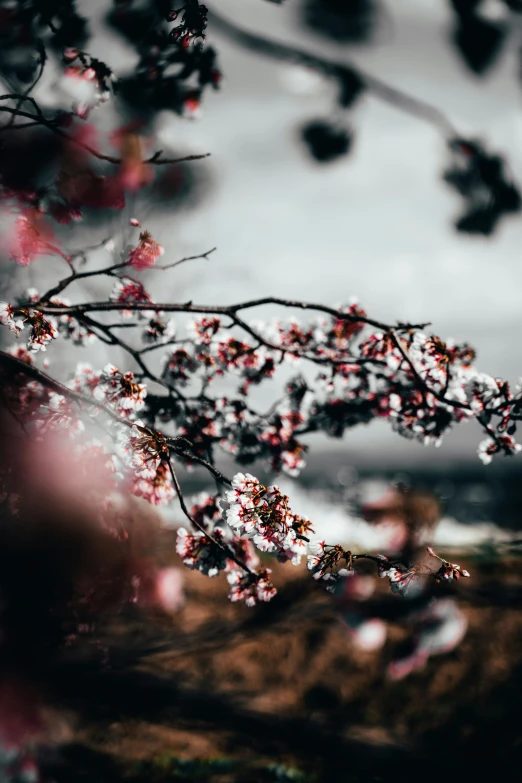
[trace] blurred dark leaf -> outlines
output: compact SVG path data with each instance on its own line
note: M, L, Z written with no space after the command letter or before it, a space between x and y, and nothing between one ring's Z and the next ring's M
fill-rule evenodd
M302 12L305 25L314 32L341 42L360 43L370 39L374 31L378 13L378 6L376 0L303 0L303 7Z
M136 9L125 7L117 6L107 14L107 22L128 40L133 43L138 43L144 40L148 34L154 27L156 20L156 15L151 9Z
M2 185L17 191L33 191L45 183L54 167L57 163L62 150L62 141L59 137L49 133L39 127L25 132L13 131L3 134L0 144L0 169L2 173Z
M87 42L89 35L87 20L72 11L68 16L62 18L51 40L53 47L60 50L67 46L82 47Z
M500 52L505 38L506 30L504 25L487 21L473 14L459 16L453 36L454 42L462 58L471 71L479 75L485 73L494 63Z
M174 77L164 77L160 79L146 79L144 75L137 74L118 80L118 93L134 111L140 113L149 118L154 112L164 110L181 111L183 100L178 80Z
M466 203L465 212L456 223L457 230L464 233L490 235L495 229L498 222L503 215L520 211L522 204L520 192L514 183L508 179L503 158L498 155L489 155L478 142L459 139L454 139L450 145L453 155L452 165L444 174L444 180L464 198Z
M485 236L492 235L500 216L496 210L488 207L480 207L470 211L457 220L455 226L459 232L473 234L481 234Z
M455 12L460 15L467 15L472 14L479 9L482 2L482 0L451 0L451 4Z
M157 174L154 187L149 197L154 200L156 214L171 212L174 209L192 209L201 204L202 200L211 194L213 186L211 165L197 166L184 163L175 166L165 167L166 170ZM185 150L168 151L172 157L180 157L184 154Z
M11 48L2 46L0 53L0 70L3 75L9 79L19 83L21 85L26 85L32 82L36 76L39 65L36 53L32 47L21 47Z
M325 121L317 120L306 125L302 130L302 138L308 147L311 154L316 160L323 163L333 161L349 152L353 141L353 137L349 130L343 128L339 128Z
M495 195L496 197L497 208L504 212L516 212L520 210L521 206L521 197L517 188L513 185L508 184L504 184L498 187Z

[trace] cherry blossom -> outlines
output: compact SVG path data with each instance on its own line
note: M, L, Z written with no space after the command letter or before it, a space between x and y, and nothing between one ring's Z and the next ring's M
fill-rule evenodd
M157 473L162 462L166 463L169 454L169 450L167 442L161 433L148 429L141 420L136 420L130 430L125 432L122 442L123 449L130 455L130 460L138 475L142 478L153 480ZM167 480L162 470L162 482Z
M458 580L462 577L470 577L470 573L459 565L448 561L441 557L434 551L432 547L427 547L428 554L440 561L441 565L439 570L435 575L436 579L443 581L451 581L454 579Z
M38 256L49 255L52 251L51 245L55 240L51 229L45 219L42 211L34 208L25 208L15 219L13 236L9 240L9 252L11 259L21 266L26 266L32 263Z
M200 531L190 533L186 528L180 527L177 532L177 540L176 549L184 564L191 569L199 570L204 574L211 577L215 576L221 571L225 569L227 564L227 552L225 548L221 548L216 542L224 543L225 533L221 528L214 528L212 532L212 539L206 534Z
M172 341L176 333L176 323L174 319L169 319L165 322L157 316L151 318L148 322L142 334L142 338L145 343L152 344L160 342L167 342Z
M267 602L273 599L278 592L271 582L269 576L272 570L266 569L256 573L242 575L240 571L235 570L227 573L227 579L230 585L229 598L231 602L244 601L248 607L253 607L259 602Z
M78 362L74 376L68 385L74 390L80 392L86 392L92 394L100 382L101 376L101 372L96 372L89 363L82 362Z
M0 302L0 323L6 326L17 336L24 328L24 320L21 318L16 318L16 310L8 302Z
M415 570L411 569L401 568L393 566L394 567L389 568L386 575L389 579L392 592L399 595L406 595L417 592L415 588L419 589L418 580L420 579L420 575Z
M176 384L181 387L185 386L190 382L192 373L196 371L198 365L193 355L186 348L178 348L169 354L163 371L162 377L168 382L172 384Z
M86 326L70 315L65 314L59 316L56 320L56 327L60 335L67 339L70 339L75 345L80 346L90 344L96 340L96 336L94 332ZM58 306L69 306L70 302L66 299L60 299L53 297L50 302Z
M26 347L22 346L11 346L7 348L7 352L15 358L26 363L31 366L34 366L34 355L29 352Z
M232 479L232 489L225 494L228 506L224 511L224 516L228 524L242 536L250 537L259 550L275 554L283 562L290 560L294 565L298 565L302 556L306 554L307 533L311 532L311 523L307 520L294 515L289 508L289 500L276 486L266 487L251 475L238 473Z
M73 436L80 433L84 432L85 426L82 420L78 417L76 408L72 402L59 394L52 392L49 395L47 405L41 405L39 412L39 418L35 421L36 427L40 434L53 430L67 430L69 436Z
M143 471L139 472L134 481L132 488L133 493L138 496L143 498L153 505L158 506L167 505L172 502L176 495L168 465L164 462L160 462L152 473L152 475Z
M58 332L56 320L51 317L45 317L36 309L31 311L25 311L25 321L30 327L30 333L28 339L27 346L28 350L34 353L41 351L45 351L48 344L58 337Z
M145 399L147 392L145 385L134 380L133 372L123 373L111 364L107 364L104 368L100 376L100 380L94 390L94 397L101 401L116 404L118 409L122 414L127 415L137 412L143 408L145 404Z
M210 345L214 336L219 330L221 326L221 319L214 317L208 318L203 316L202 318L188 324L188 329L194 336L195 342L200 346Z
M155 314L154 310L148 311L134 311L131 305L152 303L151 297L146 291L142 283L127 277L123 277L115 282L110 296L110 300L119 305L128 305L129 309L122 309L120 314L124 317L131 317L134 313L138 317L147 318L145 317L153 318Z
M522 445L515 442L514 438L510 435L504 434L497 434L494 439L490 437L487 438L480 443L478 449L478 454L483 464L489 464L492 460L494 455L500 452L508 454L514 454L519 453L522 449Z
M157 260L164 252L164 248L153 239L150 233L146 231L141 231L138 245L129 252L129 264L134 268L140 270L146 269L154 266Z
M315 580L321 580L327 583L326 588L329 592L335 592L339 580L353 575L354 571L352 565L353 560L351 552L345 551L343 547L339 545L327 545L324 540L319 540L311 543L309 547L310 554L308 556L307 567ZM343 560L346 567L340 567Z

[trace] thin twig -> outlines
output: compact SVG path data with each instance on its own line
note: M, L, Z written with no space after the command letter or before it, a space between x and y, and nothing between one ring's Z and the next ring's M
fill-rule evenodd
M72 136L62 129L59 124L63 118L59 116L53 120L47 119L38 108L36 114L31 114L16 107L0 106L0 112L5 112L18 117L23 117L32 121L36 124L46 128L72 144L83 149L96 158L102 161L117 165L124 163L121 158L101 153L93 147L76 137ZM193 154L177 158L161 158L157 152L149 158L144 160L143 164L158 165L174 165L186 162L201 160L209 157L211 153ZM0 101L11 99L19 101L22 97L26 100L30 100L36 106L34 99L16 94L8 94L0 96Z
M134 426L133 422L121 418L117 413L107 406L91 397L83 393L72 390L37 368L5 352L0 350L0 367L4 367L14 374L20 373L37 382L43 386L75 402L101 410L117 422L122 425L130 427Z
M218 540L200 523L191 515L186 505L179 481L173 467L170 459L167 461L174 486L182 511L194 527L205 535L213 544L226 553L228 558L232 560L243 570L248 574L252 574L251 569L237 557L231 548L224 543Z
M208 256L212 253L218 248L215 247L204 253L183 258L171 264L160 266L155 266L150 269L166 270L174 268L186 262L194 260L203 259L208 259Z

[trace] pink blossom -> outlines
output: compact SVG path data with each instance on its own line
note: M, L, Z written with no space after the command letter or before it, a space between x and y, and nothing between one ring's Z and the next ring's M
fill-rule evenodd
M227 554L226 549L219 546L214 541L225 543L225 533L222 529L215 527L212 532L212 538L200 531L191 533L182 527L177 530L177 540L176 549L187 568L199 570L207 576L213 577L226 568L227 562Z
M14 233L9 242L9 252L11 259L23 267L32 263L40 255L50 255L53 251L51 245L55 240L52 230L44 219L41 211L34 208L25 208L14 222Z
M140 471L135 479L132 490L135 495L143 498L153 505L158 506L163 505L167 505L176 497L176 493L173 484L171 475L168 466L165 462L160 462L155 469L153 475L145 471Z
M141 231L139 239L139 243L136 248L130 251L129 256L129 264L136 269L144 269L153 267L158 258L164 253L164 248L153 239L150 233L146 231Z
M169 613L173 613L177 611L182 607L184 602L183 583L183 577L181 571L176 568L169 567L161 569L157 575L156 580L156 600L163 610Z
M120 311L122 316L127 317L131 317L135 311L137 316L143 318L147 317L151 318L157 316L153 310L146 310L133 311L132 305L141 304L152 304L152 299L145 289L142 283L127 277L123 277L115 282L113 289L110 296L110 300L118 304L122 304L129 305L129 309L124 309Z
M311 532L311 525L309 521L296 515L289 509L289 498L282 494L278 487L265 487L253 476L239 473L234 476L231 490L226 493L227 507L223 513L228 524L242 537L251 538L256 547L262 551L273 553L283 562L290 560L295 565L299 564L302 556L306 554L307 533Z
M140 410L144 407L147 390L145 385L134 380L133 372L123 373L111 364L107 364L104 369L100 377L100 381L94 390L94 395L96 399L116 405L117 409L121 415L127 415L132 414Z
M269 579L270 569L266 569L257 573L247 574L242 575L241 572L236 570L228 572L227 579L230 585L229 599L233 602L242 601L249 607L253 607L259 602L267 602L273 599L278 592Z
M24 320L20 318L16 318L16 311L8 302L0 302L0 324L7 326L17 337L24 328Z

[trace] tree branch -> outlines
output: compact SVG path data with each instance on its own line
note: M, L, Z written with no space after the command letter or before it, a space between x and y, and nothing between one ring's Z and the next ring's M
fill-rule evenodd
M271 59L301 64L338 81L341 86L347 76L357 75L368 91L376 97L397 109L429 123L435 127L447 137L453 137L458 135L453 125L444 113L431 104L410 95L361 70L352 64L333 61L293 46L273 41L256 34L244 30L212 10L209 15L210 26L244 48Z

